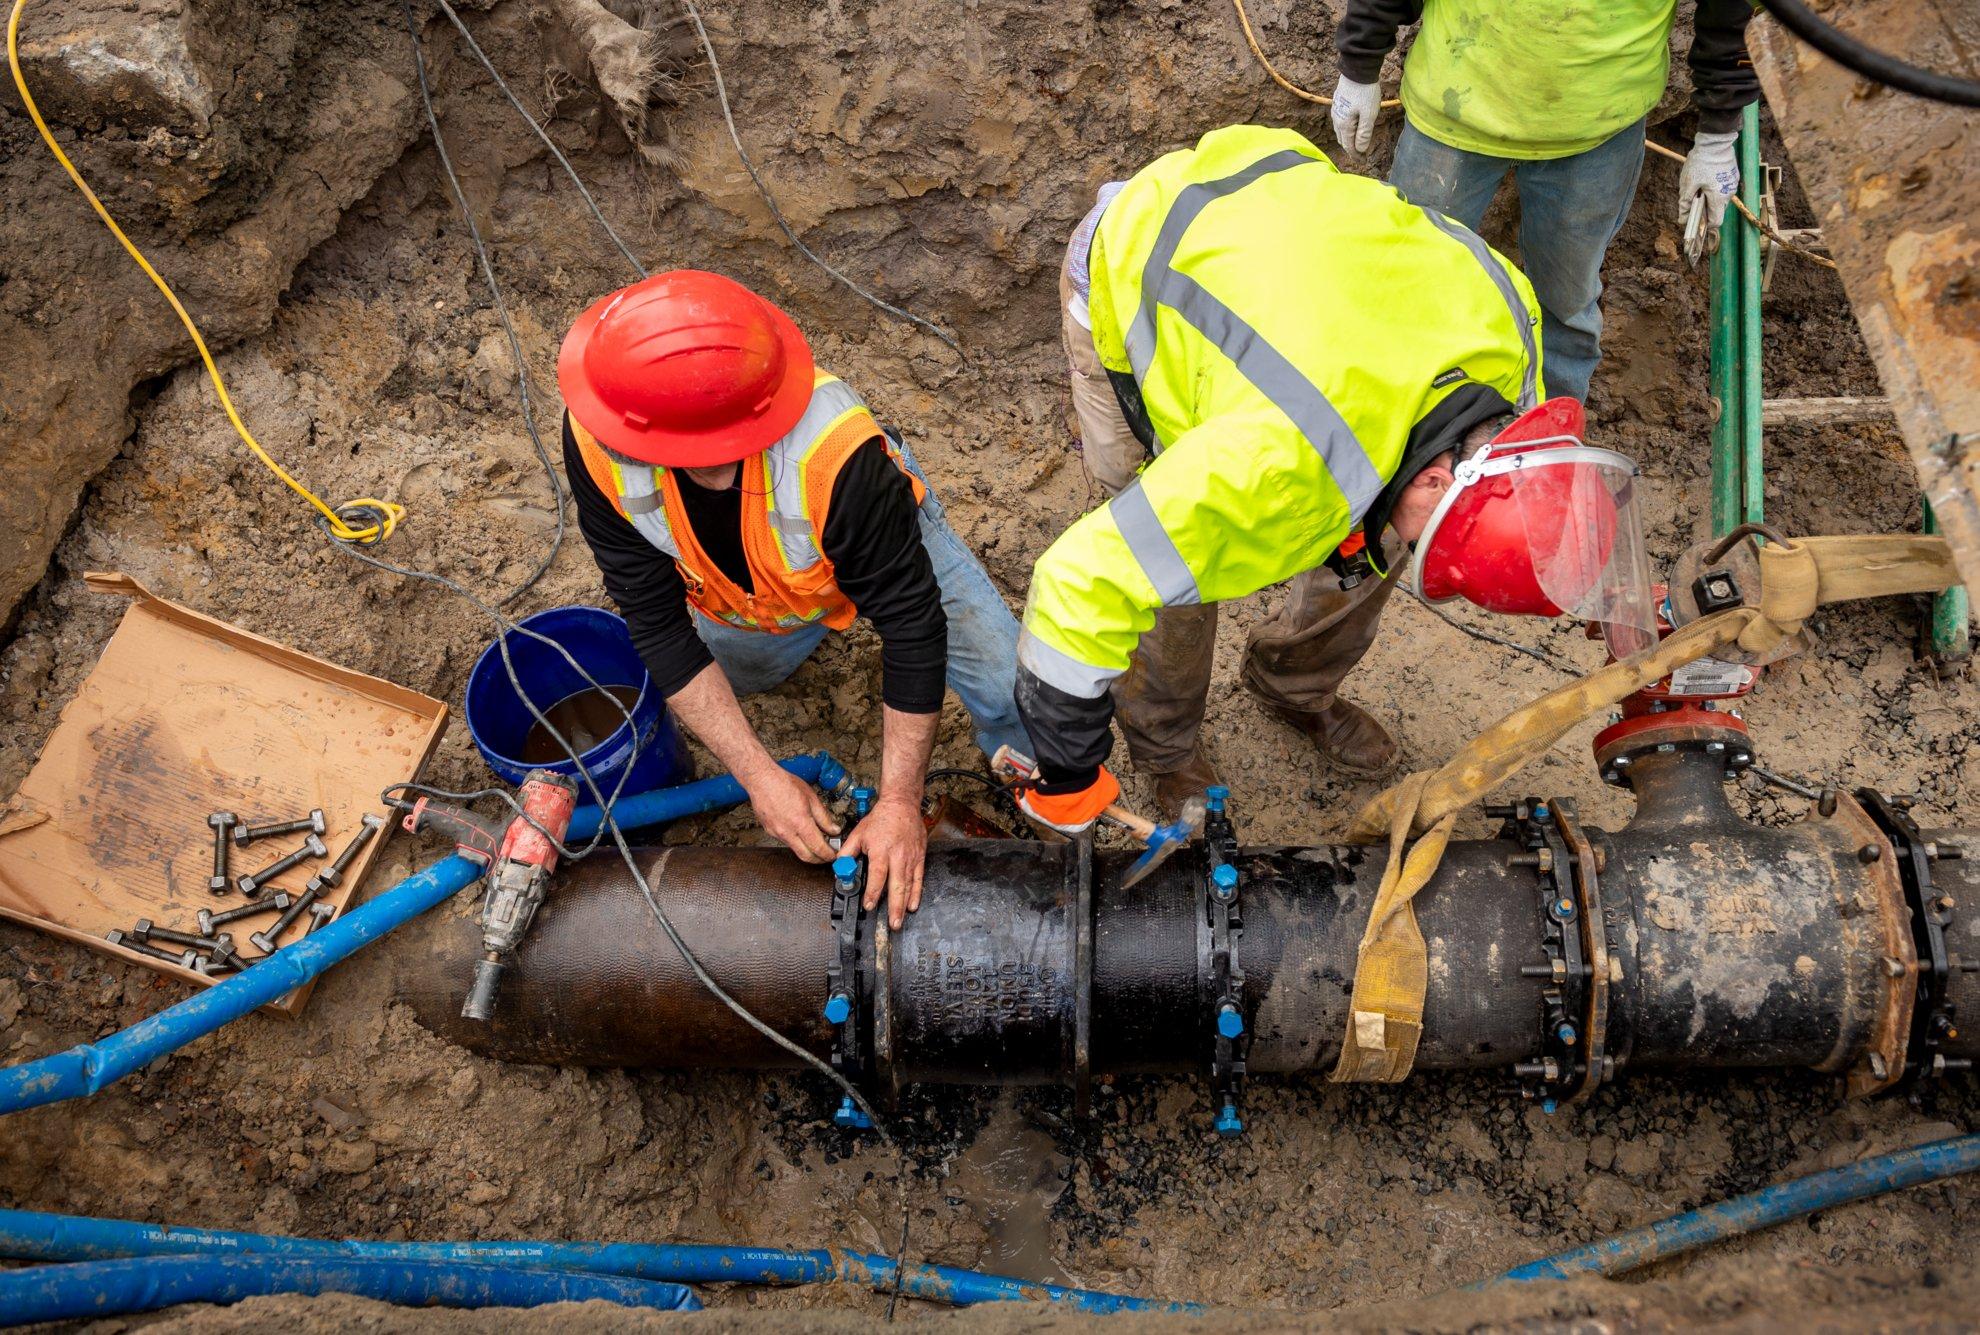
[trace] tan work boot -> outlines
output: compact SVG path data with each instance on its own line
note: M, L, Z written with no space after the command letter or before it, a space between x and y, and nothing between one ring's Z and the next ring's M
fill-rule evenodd
M1342 768L1358 774L1380 774L1394 767L1398 757L1398 744L1382 723L1361 708L1337 696L1325 709L1318 711L1298 711L1275 705L1268 706L1273 713L1307 735L1326 758Z
M1164 822L1173 822L1179 819L1183 805L1191 797L1201 797L1207 788L1221 784L1222 780L1205 754L1198 748L1180 770L1156 775L1154 782L1156 802Z

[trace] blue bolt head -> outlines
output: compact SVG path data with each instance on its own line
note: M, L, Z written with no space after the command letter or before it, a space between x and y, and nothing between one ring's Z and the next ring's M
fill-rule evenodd
M1572 900L1564 897L1556 900L1550 906L1550 913L1558 920L1564 922L1573 920L1576 915L1576 907Z
M1532 812L1532 818L1539 822L1545 822L1551 820L1551 811L1546 803L1535 803Z
M1551 1115L1556 1113L1558 1109L1558 1099L1549 1097L1542 1100L1541 1107L1544 1114Z
M1234 890L1238 884L1239 874L1235 866L1227 863L1220 863L1212 869L1212 881L1217 888L1226 892Z
M876 797L876 791L870 787L860 786L852 789L850 796L856 813L863 816L870 812Z
M1574 1024L1564 1022L1557 1027L1556 1034L1558 1039L1565 1044L1572 1045L1576 1042L1578 1035Z
M851 1000L844 991L835 991L828 998L823 1008L824 1017L833 1025L844 1024L851 1016Z
M850 1096L844 1096L832 1119L834 1124L842 1129L863 1130L871 1129L872 1124L871 1118L854 1103Z
M1206 789L1205 795L1206 801L1206 811L1211 812L1224 812L1230 793L1229 787L1222 785L1215 785Z
M1243 1133L1244 1124L1234 1104L1226 1102L1214 1122L1214 1129L1219 1136L1226 1138L1235 1138Z
M1227 1003L1219 1009L1217 1017L1217 1026L1219 1034L1225 1038L1235 1040L1245 1032L1245 1022L1241 1012L1234 1004Z
M858 870L858 862L856 858L849 856L839 856L832 862L832 869L834 877L841 882L849 882L857 876Z

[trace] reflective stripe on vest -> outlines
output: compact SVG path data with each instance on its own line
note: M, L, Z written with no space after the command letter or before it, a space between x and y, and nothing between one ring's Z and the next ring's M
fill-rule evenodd
M680 561L680 551L669 526L664 499L658 489L659 468L629 461L607 451L611 461L620 507L634 527L651 543L676 561Z
M1197 581L1150 503L1138 478L1113 498L1109 507L1117 527L1164 606L1193 605L1202 602Z
M1538 354L1531 317L1509 273L1479 236L1455 221L1429 208L1422 211L1438 229L1467 247L1492 280L1507 304L1521 337L1525 353L1525 362L1517 408L1522 413L1538 406L1537 379Z
M1224 302L1171 265L1189 227L1209 205L1271 174L1303 166L1327 165L1295 149L1277 151L1222 179L1186 186L1177 195L1165 217L1142 273L1139 307L1123 339L1137 382L1145 382L1156 353L1156 305L1169 307L1232 362L1242 375L1294 425L1319 455L1356 516L1367 511L1386 483L1353 431L1323 392ZM1453 221L1425 208L1424 213L1439 230L1466 246L1506 301L1527 354L1518 406L1522 412L1537 404L1537 350L1530 315L1508 273L1480 238ZM1163 585L1144 560L1144 570L1159 589Z
M828 372L818 371L805 412L784 437L740 464L742 540L753 591L747 591L716 567L690 528L675 529L673 521L688 522L684 513L668 513L679 501L678 479L668 478L665 469L611 453L572 420L571 429L591 476L645 539L674 560L687 584L689 602L705 615L741 628L780 632L822 621L842 630L856 615L820 545L840 467L866 442L881 435L890 458L909 481L917 507L926 500L926 485L906 463L902 449L881 430L856 392Z
M1179 192L1165 218L1142 275L1140 307L1126 335L1127 350L1137 381L1145 381L1156 351L1155 311L1157 303L1167 306L1224 354L1250 383L1290 420L1317 452L1356 515L1365 511L1382 491L1385 481L1346 422L1320 389L1223 302L1190 277L1171 268L1174 256L1187 230L1206 207L1265 176L1304 165L1327 168L1325 163L1293 149L1272 153L1233 175L1212 182L1193 184Z
M776 535L787 569L794 571L808 569L822 558L806 502L806 471L809 453L850 414L867 411L862 398L843 381L821 374L810 401L795 427L762 455L770 523Z
M769 521L788 571L802 571L816 565L822 556L806 504L805 472L810 451L850 414L866 411L863 401L845 382L821 373L810 402L795 427L760 455L763 475L758 489L765 497ZM645 538L678 561L680 550L672 535L659 482L662 469L611 456L621 509Z

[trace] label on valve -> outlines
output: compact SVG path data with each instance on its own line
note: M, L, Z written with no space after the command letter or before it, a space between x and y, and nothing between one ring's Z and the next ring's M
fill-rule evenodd
M1703 658L1677 668L1671 673L1666 693L1673 696L1708 697L1723 697L1742 693L1750 687L1755 677L1753 669L1748 666L1711 658Z

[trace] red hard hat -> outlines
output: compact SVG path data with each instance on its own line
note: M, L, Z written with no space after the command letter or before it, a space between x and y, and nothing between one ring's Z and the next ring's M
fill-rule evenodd
M1554 617L1571 614L1607 624L1641 626L1649 614L1647 566L1633 494L1634 465L1624 456L1582 443L1585 420L1582 406L1571 398L1554 398L1516 419L1471 458L1456 466L1456 484L1446 493L1418 541L1413 576L1418 594L1431 603L1458 597L1497 613Z
M558 383L571 416L608 449L627 457L667 467L701 467L733 462L764 450L796 426L811 398L815 370L808 345L794 323L777 307L725 276L693 270L677 270L655 275L608 295L581 315L563 341L558 362Z

